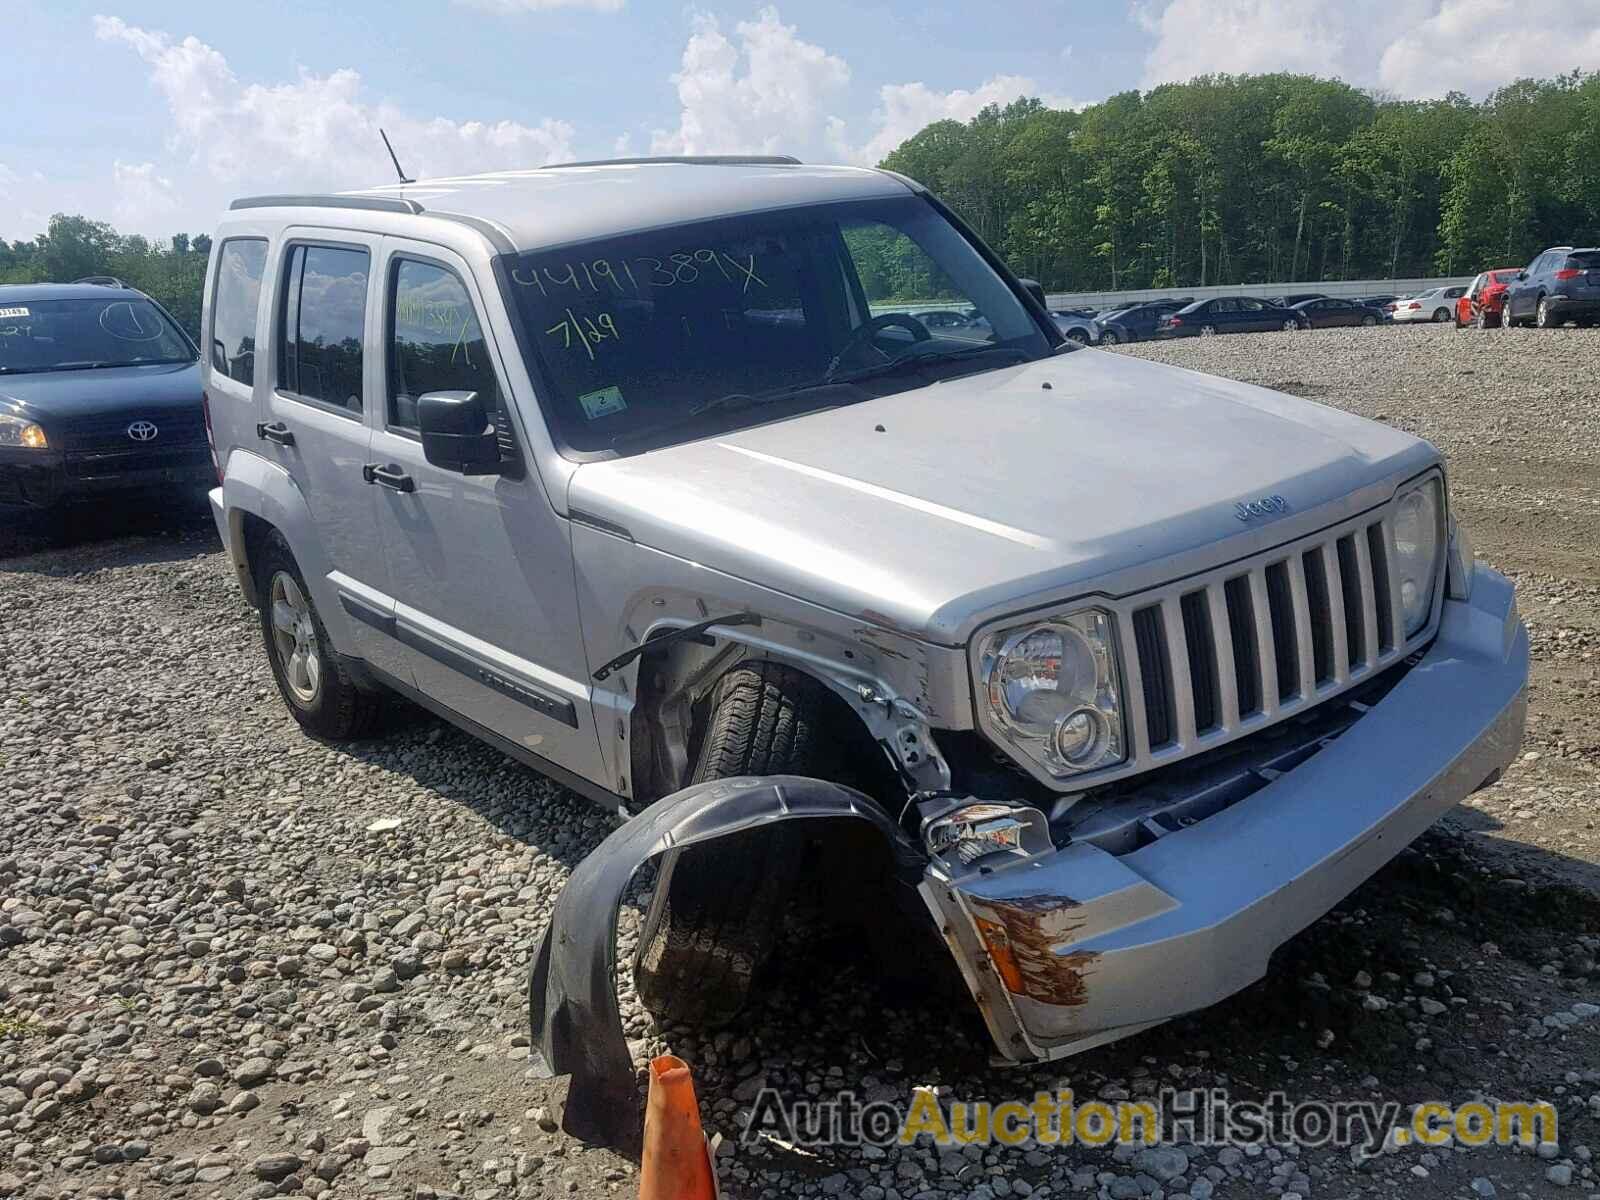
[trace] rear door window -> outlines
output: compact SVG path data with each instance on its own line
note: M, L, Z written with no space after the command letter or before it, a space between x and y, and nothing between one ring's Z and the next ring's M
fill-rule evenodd
M363 344L370 258L365 248L301 244L290 247L278 355L279 389L297 398L315 401L358 416L363 408Z
M242 384L250 385L254 382L255 344L260 295L267 250L266 239L237 238L224 241L218 252L217 273L213 289L212 318L208 356L213 370Z

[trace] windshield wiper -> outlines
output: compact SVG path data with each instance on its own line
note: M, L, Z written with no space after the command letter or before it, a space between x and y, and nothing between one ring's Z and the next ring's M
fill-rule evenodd
M895 375L907 369L941 365L999 354L1027 359L1026 353L1014 347L983 345L960 350L905 355L880 364L833 376L825 385L856 382Z

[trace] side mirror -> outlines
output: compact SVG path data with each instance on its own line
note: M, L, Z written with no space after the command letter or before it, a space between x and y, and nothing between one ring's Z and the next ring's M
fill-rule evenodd
M1526 281L1528 275L1526 269L1518 272L1516 277L1518 281Z
M469 475L499 474L501 469L498 437L488 418L484 402L474 391L438 391L424 394L417 399L418 425L425 458L433 466Z
M1022 286L1038 303L1041 308L1048 309L1046 293L1041 284L1035 280L1023 278L1018 281Z

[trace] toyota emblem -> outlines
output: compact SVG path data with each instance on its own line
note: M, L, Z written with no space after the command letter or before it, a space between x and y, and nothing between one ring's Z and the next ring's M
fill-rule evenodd
M158 435L158 427L153 423L148 421L140 420L132 423L127 427L127 433L131 440L142 442L148 442L155 439Z

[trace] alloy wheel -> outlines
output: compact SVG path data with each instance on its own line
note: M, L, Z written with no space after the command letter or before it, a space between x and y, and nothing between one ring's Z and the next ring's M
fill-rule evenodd
M300 703L308 706L315 703L320 690L321 670L318 641L310 605L298 583L288 572L278 571L272 576L269 599L273 638L287 686Z

